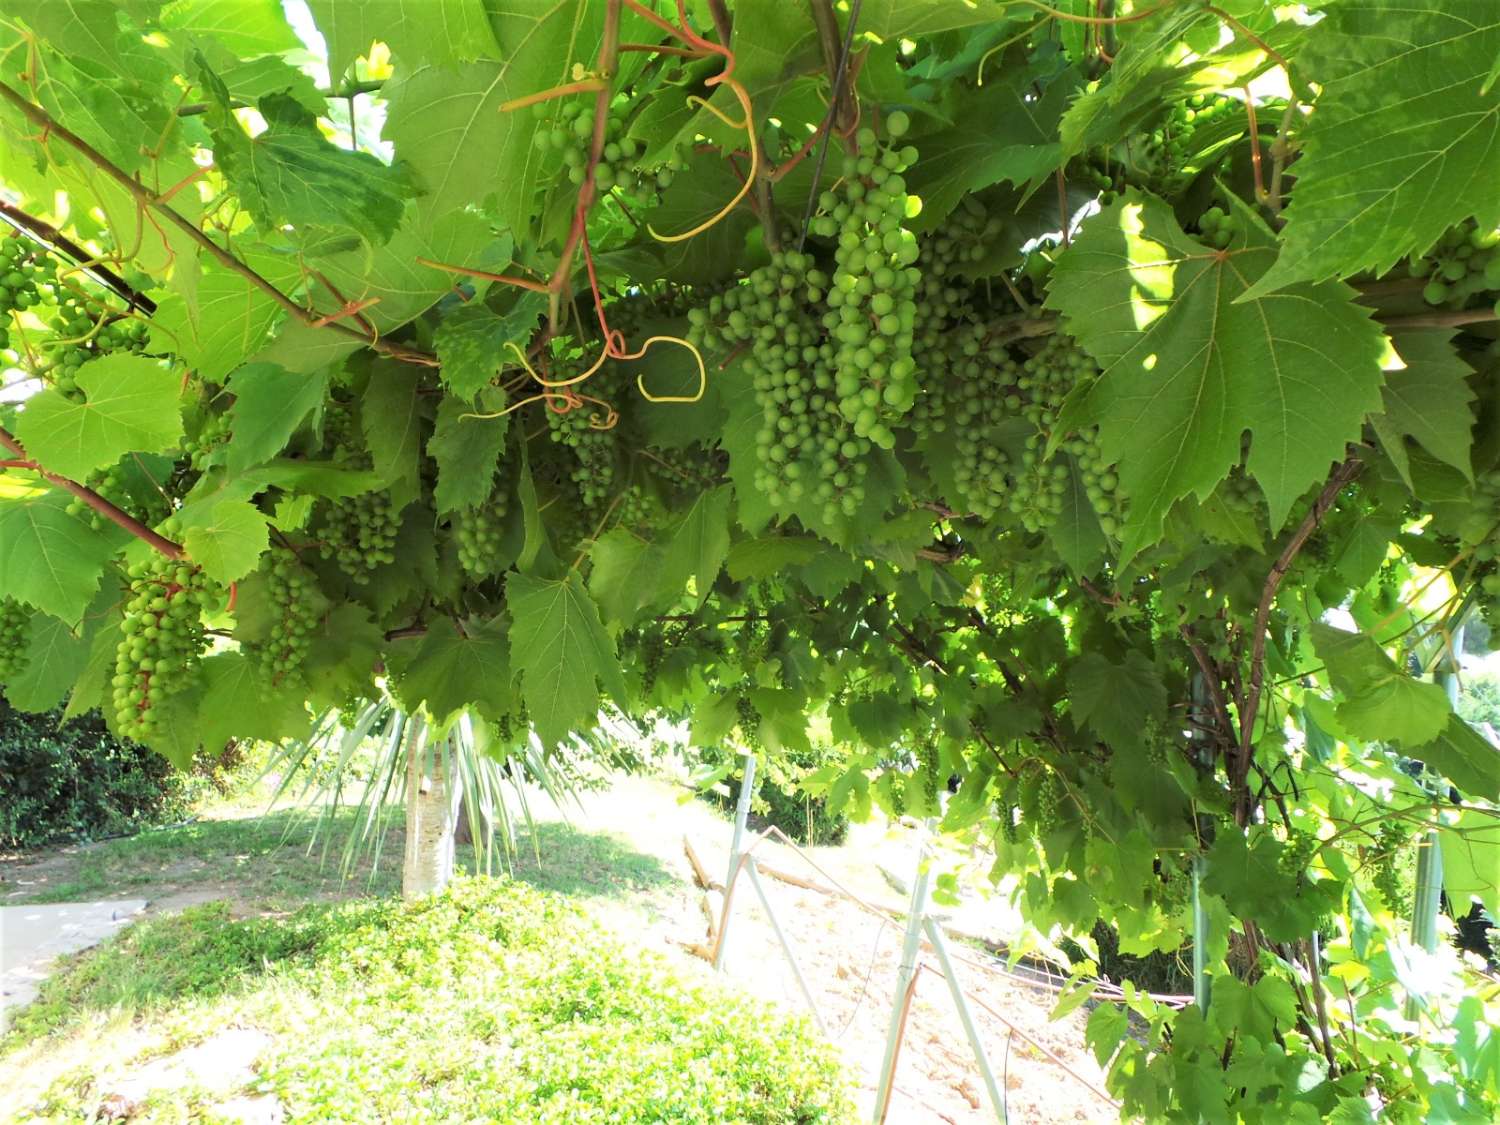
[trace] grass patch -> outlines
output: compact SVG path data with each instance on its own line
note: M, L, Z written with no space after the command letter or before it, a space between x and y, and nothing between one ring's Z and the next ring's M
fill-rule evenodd
M377 863L364 858L344 877L340 862L343 840L356 825L359 811L352 806L337 809L319 828L316 815L290 808L262 815L243 808L214 811L195 821L88 846L51 859L47 883L2 898L5 905L81 901L126 894L155 897L165 893L209 886L259 909L288 912L308 902L360 896L389 896L399 891L403 818L399 809L390 813L387 841ZM584 831L566 823L544 822L520 834L515 854L498 864L503 872L536 886L586 898L621 898L661 889L677 881L668 868L612 835ZM470 872L483 871L482 857L474 848L460 846L455 859ZM26 866L16 865L12 876L28 878Z
M782 1015L702 974L683 975L654 953L624 945L558 896L508 879L465 878L443 895L412 904L380 899L305 908L289 918L234 921L217 905L143 921L53 979L4 1041L0 1067L18 1074L54 1055L75 1059L67 1040L93 1032L101 1048L25 1104L10 1106L7 1121L86 1121L134 1059L111 1050L99 1024L129 1016L133 1043L152 1042L154 1053L191 1044L226 1026L255 1027L273 1036L252 1089L277 1097L289 1122L466 1121L561 1123L733 1122L797 1125L854 1120L846 1083L833 1050L803 1019ZM162 1109L163 1121L208 1112L203 1094L184 1091Z

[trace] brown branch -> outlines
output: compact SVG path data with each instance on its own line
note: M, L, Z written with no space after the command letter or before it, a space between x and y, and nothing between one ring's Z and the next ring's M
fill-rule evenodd
M156 212L225 268L241 276L295 318L310 327L316 327L317 315L301 306L255 270L216 242L200 228L162 201L158 195L116 165L85 140L59 123L45 110L31 102L7 84L0 82L0 97L17 107L24 116L49 136L56 136L82 155L122 187L142 207ZM436 367L438 358L430 353L370 336L347 325L331 322L323 330L351 338L391 358Z
M1230 768L1231 789L1242 790L1248 777L1252 759L1254 728L1263 690L1266 640L1270 613L1279 587L1300 551L1335 502L1340 492L1363 468L1357 457L1351 456L1336 468L1309 510L1286 544L1266 578L1254 620L1249 681L1245 697L1240 702L1240 741L1237 758ZM1237 811L1237 819L1248 815L1249 809L1242 804Z
M26 468L36 472L51 483L74 495L96 512L170 559L177 560L186 557L182 547L147 527L93 490L70 479L46 470L29 457L22 444L4 428L0 428L0 443L21 461L16 467Z
M1190 626L1182 625L1180 631L1203 677L1224 742L1233 747L1237 741L1235 728L1228 709L1228 703L1223 691L1222 674L1209 655L1203 644L1196 639Z
M132 306L150 315L157 311L155 302L134 288L122 277L104 265L97 263L95 256L65 235L54 226L5 201L0 198L0 215L15 225L25 230L49 248L62 253Z
M1376 316L1376 320L1386 328L1433 328L1456 327L1474 323L1494 322L1500 320L1500 316L1491 305L1475 309L1438 311L1382 316Z
M832 111L831 126L840 132L847 132L853 120L853 104L850 88L841 80L845 62L841 61L843 48L837 16L831 0L810 0L811 13L817 32L824 61L832 86L831 107Z

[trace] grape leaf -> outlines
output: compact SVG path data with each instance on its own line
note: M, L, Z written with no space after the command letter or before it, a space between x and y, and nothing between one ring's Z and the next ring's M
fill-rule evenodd
M511 713L511 662L507 632L501 623L473 621L465 624L462 632L447 618L437 618L430 622L424 636L403 642L404 652L396 650L391 658L401 677L395 691L410 711L425 704L431 716L441 723L463 708L475 706L494 719Z
M371 689L371 677L384 643L383 631L371 618L368 609L361 605L346 603L334 608L323 623L321 629L310 637L309 649L303 665L303 672L313 699L327 706L341 706L351 697L367 696Z
M770 535L741 541L731 547L724 563L731 578L738 582L757 580L775 576L788 567L806 563L822 553L827 548L818 539L804 536L780 536Z
M176 446L184 433L179 407L180 379L157 361L119 351L87 362L78 369L76 380L85 397L83 402L72 402L58 389L47 389L29 400L16 425L16 434L31 456L47 469L81 482L93 471L113 464L128 452L159 452Z
M483 57L498 58L498 48L482 0L309 0L313 15L327 42L329 74L336 76L344 74L359 56L367 56L374 40L385 42L402 67L409 69L427 63L446 68Z
M227 388L236 397L229 411L231 430L226 466L231 473L238 473L273 457L283 449L297 428L324 400L328 383L327 371L308 374L295 373L270 363L252 363L239 368L230 377Z
M729 550L729 509L733 490L726 485L698 495L674 531L663 556L660 585L663 594L674 599L682 594L689 579L694 581L693 606L701 605L706 598Z
M962 101L950 128L920 139L921 162L906 175L910 191L922 198L922 211L915 224L923 229L931 229L953 210L963 195L1004 180L1020 186L1057 169L1063 158L1062 146L1057 139L1057 125L1077 86L1076 78L1053 78L1040 98L1032 94L1033 77L1023 68L1007 69L1000 80L987 82L975 96Z
M572 64L591 65L602 28L603 6L588 0L554 0L544 3L527 2L491 9L491 22L503 61L479 61L453 70L431 66L418 67L386 85L389 113L385 132L400 158L412 167L424 191L419 206L429 219L493 200L500 226L517 232L533 229L534 193L541 182L543 158L533 140L540 121L533 111L502 112L501 104L572 80Z
M1449 714L1435 737L1421 745L1408 745L1410 755L1425 762L1470 795L1492 801L1500 797L1500 751L1456 714Z
M89 654L89 638L47 612L33 616L28 634L23 667L5 683L5 697L14 707L33 712L47 712L60 703L86 666Z
M1148 725L1165 719L1168 699L1166 689L1149 658L1137 650L1129 650L1121 664L1115 664L1097 652L1087 653L1074 663L1067 676L1071 711L1076 722L1085 723L1112 747L1140 746Z
M486 387L503 367L515 367L519 361L514 350L507 346L512 344L524 353L546 308L546 297L529 291L523 293L506 313L499 315L477 301L450 311L442 320L434 339L444 383L458 396L470 398Z
M248 359L252 363L269 363L295 373L306 374L333 367L361 347L360 341L288 317L280 326L273 339Z
M97 590L105 562L114 552L114 544L67 511L69 498L61 492L49 492L35 498L0 502L0 589L7 595L66 621L78 622Z
M249 574L269 545L268 517L251 503L236 499L219 499L186 504L177 514L183 528L182 545L191 559L200 566L209 577L223 584L235 582Z
M1456 824L1445 824L1438 830L1443 860L1442 871L1444 890L1455 906L1454 917L1462 917L1466 912L1462 907L1472 899L1480 900L1492 917L1500 918L1500 819L1488 810L1468 809L1459 813Z
M1054 430L1053 443L1082 424L1098 423L1104 458L1119 465L1120 489L1130 502L1121 532L1121 563L1159 536L1164 516L1178 498L1192 493L1205 499L1240 459L1243 431L1252 435L1248 466L1267 497L1273 527L1282 526L1292 505L1360 435L1364 416L1379 405L1382 332L1340 283L1305 285L1251 302L1238 299L1275 259L1274 240L1248 209L1236 209L1247 233L1226 252L1210 250L1182 232L1168 206L1152 197L1131 196L1092 218L1052 272L1048 301L1103 369L1097 383L1071 398Z
M262 346L281 311L274 300L237 273L215 267L205 267L197 281L193 301L174 293L162 301L152 319L152 349L176 354L203 379L218 382Z
M254 660L241 652L222 652L207 656L201 666L203 689L197 715L196 732L204 749L214 754L221 753L232 739L253 739L274 743L286 738L305 737L312 721L299 694L267 681Z
M1062 498L1063 506L1056 519L1048 528L1047 534L1059 556L1074 574L1081 577L1091 572L1102 557L1108 544L1097 513L1089 499L1078 467L1069 461L1069 485Z
M623 704L628 698L613 643L600 622L597 609L574 572L556 582L513 572L506 581L506 601L511 614L510 647L512 666L520 672L522 692L530 717L545 745L551 746L564 740L571 730L593 727L600 703L597 685L600 681L613 700Z
M495 474L509 427L510 414L494 418L473 417L474 405L457 396L447 394L439 404L435 427L427 446L428 455L436 462L438 474L433 496L438 514L481 506L493 492Z
M1316 653L1324 661L1332 685L1345 697L1337 712L1338 720L1355 739L1396 742L1412 751L1437 739L1452 718L1451 704L1442 686L1413 679L1400 669L1372 637L1349 632L1318 622L1312 626L1311 636Z
M21 14L25 21L34 31L70 56L84 58L114 70L119 60L121 34L118 19L120 8L113 0L51 0L47 3L28 5Z
M228 89L199 53L197 57L202 82L209 99L208 123L213 141L215 162L264 233L290 224L306 237L351 231L372 245L386 242L403 218L405 202L414 191L405 174L367 153L343 150L323 137L314 115L289 95L274 93L260 98L256 106L268 127L251 139L233 113Z
M400 508L417 493L421 435L422 407L416 374L411 367L392 361L379 361L373 365L370 379L361 402L360 417L375 470L385 482L404 487L392 489L392 503Z
M592 565L588 581L588 590L603 612L605 621L628 627L636 622L642 610L654 600L654 593L660 580L662 561L662 549L623 528L616 528L596 539L590 550Z
M1427 250L1445 230L1473 216L1484 230L1500 225L1500 196L1492 189L1500 179L1500 91L1485 85L1500 48L1500 7L1491 0L1411 0L1395 8L1381 0L1343 0L1328 5L1310 34L1305 54L1323 86L1301 137L1296 186L1287 212L1282 259L1254 285L1246 300L1299 280L1318 280L1366 271L1383 274L1409 253Z
M177 0L163 11L161 21L163 26L187 36L209 38L236 55L246 57L300 50L303 45L288 22L280 0Z
M1475 395L1466 381L1472 370L1453 349L1451 331L1409 331L1396 334L1392 340L1404 368L1387 372L1383 396L1383 410L1369 418L1385 450L1408 486L1412 487L1410 459L1404 440L1407 436L1420 443L1428 452L1473 479L1470 455Z

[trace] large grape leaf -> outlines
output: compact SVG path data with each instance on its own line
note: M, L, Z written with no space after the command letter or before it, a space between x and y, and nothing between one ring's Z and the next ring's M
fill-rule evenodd
M732 488L727 485L699 494L678 524L665 550L660 579L660 588L664 595L674 598L681 595L690 577L694 584L693 605L699 605L706 598L730 548L729 517Z
M395 691L409 710L425 704L432 717L440 722L459 710L474 705L495 719L509 713L511 706L511 660L506 630L500 623L473 621L465 624L461 631L445 617L431 621L425 634L402 644L405 651L392 652L393 663L401 677Z
M1130 650L1118 665L1097 652L1085 654L1071 668L1068 675L1070 708L1076 722L1085 723L1111 746L1138 746L1149 722L1165 720L1167 707L1167 690L1150 659L1136 650Z
M295 99L279 92L263 96L256 105L267 127L252 138L244 130L233 111L229 91L198 53L199 75L209 100L208 122L213 140L215 162L264 233L290 225L307 238L352 232L372 245L386 242L401 221L406 199L415 192L405 173L367 153L345 150L329 142L320 132L316 117Z
M113 464L128 452L156 452L175 447L184 432L179 405L180 379L157 361L119 351L87 362L78 369L77 384L84 393L84 401L74 402L57 389L49 389L30 399L16 424L16 433L30 455L47 470L81 481L93 471Z
M422 405L416 372L409 366L390 361L376 361L364 394L360 416L375 471L387 482L405 486L400 490L393 489L392 503L400 508L416 494L421 447Z
M475 301L449 312L443 319L435 336L435 347L441 363L441 376L445 384L458 395L470 398L489 384L503 366L516 366L516 354L506 345L513 344L524 352L536 330L538 322L546 307L546 298L539 293L525 292L507 312L499 315L480 302Z
M429 63L439 67L451 67L483 57L497 58L498 48L482 0L310 0L310 7L327 43L329 73L336 77L345 73L358 57L368 55L373 41L385 42L396 59L406 69Z
M227 468L233 474L272 458L283 449L297 428L315 408L323 403L328 381L326 370L310 374L294 373L271 363L253 363L239 368L229 377L228 388L235 398L230 410L231 435L227 451Z
M624 528L616 528L597 538L590 549L591 568L587 588L604 614L605 621L627 627L633 625L647 605L653 601L660 581L662 557L661 549Z
M456 274L422 264L422 260L456 264L492 271L502 271L510 261L513 245L510 234L493 235L485 218L469 210L447 213L417 228L414 210L409 207L405 223L389 241L372 252L360 247L348 247L314 259L319 277L337 287L337 293L328 292L322 284L313 287L320 303L333 308L345 301L370 302L360 314L384 334L403 325L455 290ZM488 284L480 281L476 286L482 291Z
M604 6L589 0L510 0L490 6L492 24L503 61L479 61L453 70L432 66L419 67L387 85L389 112L385 133L394 142L397 156L411 165L425 192L418 206L428 219L492 200L501 226L516 232L532 229L534 198L542 167L542 157L533 140L540 121L534 111L501 112L502 103L573 80L573 64L591 65L599 42Z
M1453 715L1446 692L1439 685L1414 679L1397 666L1373 638L1320 623L1313 626L1311 636L1317 655L1324 661L1330 681L1344 698L1337 711L1338 719L1351 736L1361 740L1396 742L1419 756L1418 748L1439 738Z
M510 414L492 418L474 417L474 403L449 394L439 404L434 431L427 444L428 455L436 462L438 474L433 496L438 514L481 505L493 491L495 473L509 428Z
M208 37L236 55L248 57L301 49L302 44L288 22L280 0L177 0L163 11L161 21L163 26L186 37Z
M1383 0L1342 0L1323 6L1323 17L1309 35L1306 61L1323 85L1300 142L1296 184L1286 216L1283 258L1255 284L1251 297L1295 281L1343 277L1365 270L1384 272L1409 253L1429 248L1445 230L1472 216L1486 229L1500 222L1500 88L1485 85L1500 51L1500 5L1491 0L1408 0L1395 7Z
M235 582L253 571L269 544L268 517L253 504L245 500L229 498L186 504L177 514L183 527L183 545L189 556L211 579L224 584Z
M1383 410L1369 419L1393 464L1411 487L1410 457L1404 439L1412 438L1434 456L1460 470L1472 480L1471 451L1475 395L1466 381L1472 371L1451 345L1452 331L1428 331L1400 332L1392 339L1403 367L1387 372L1383 396Z
M1440 830L1444 890L1454 904L1456 917L1464 916L1463 906L1472 899L1478 898L1493 917L1500 918L1500 819L1493 811L1471 808L1460 813L1456 824L1446 825Z
M239 274L213 266L205 266L197 280L192 300L174 292L161 302L152 320L152 349L176 353L205 380L221 383L226 375L261 347L281 311L274 299Z
M1119 464L1120 488L1130 504L1121 531L1122 562L1159 536L1166 513L1177 499L1192 492L1202 500L1240 459L1243 433L1252 434L1248 466L1266 494L1273 526L1282 526L1292 505L1360 435L1364 415L1379 406L1383 346L1381 330L1341 283L1306 284L1249 302L1239 298L1275 261L1274 239L1247 209L1238 211L1248 231L1227 251L1210 250L1182 231L1166 203L1134 194L1092 218L1052 272L1048 301L1103 369L1097 383L1071 400L1053 433L1054 443L1077 426L1098 423L1105 459Z
M522 692L530 717L545 744L552 745L564 740L571 730L593 727L600 703L598 683L618 702L627 702L627 693L613 643L603 628L596 607L574 571L560 580L548 580L513 572L506 582L506 599L511 615L511 664L521 675Z
M1015 67L962 101L949 128L920 140L921 161L907 176L909 189L921 198L923 206L916 223L927 229L941 221L965 194L1004 180L1019 186L1054 171L1064 158L1056 127L1078 84L1071 76L1053 78L1039 98L1032 93L1033 77L1024 67Z
M34 497L0 502L0 588L4 594L66 621L78 621L98 588L100 575L115 546L108 538L93 531L88 524L68 512L69 497L61 492L48 492Z
M220 652L206 658L201 666L204 688L198 712L196 732L205 750L217 755L231 739L255 739L267 742L305 736L312 722L299 694L268 682L255 661L241 652Z
M1434 738L1419 746L1409 746L1410 755L1426 763L1470 795L1492 801L1500 797L1500 751L1457 714L1450 714Z

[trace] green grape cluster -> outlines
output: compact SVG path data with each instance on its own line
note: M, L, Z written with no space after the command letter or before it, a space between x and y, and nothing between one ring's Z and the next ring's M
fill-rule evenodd
M587 404L561 413L549 408L546 412L550 435L553 441L571 450L577 463L569 475L579 494L583 506L588 509L603 508L614 498L618 473L616 439L611 430L599 428L592 423L597 416Z
M273 683L298 675L308 652L311 637L318 627L320 618L320 600L314 575L302 565L295 551L278 545L268 552L262 564L266 577L267 597L279 614L271 627L269 641L258 654Z
M659 516L662 510L659 499L637 483L630 483L620 493L614 511L614 520L617 525L628 527L634 527L651 522Z
M1026 437L1007 497L1006 509L1029 532L1043 531L1051 526L1062 512L1069 483L1067 462L1059 456L1046 457L1046 446L1064 401L1075 385L1097 371L1088 356L1069 337L1054 333L1040 350L1025 360L1012 397L1008 399L1009 408L1036 428ZM1109 476L1096 473L1095 487L1099 500L1090 499L1099 511L1109 494L1104 486ZM1084 442L1092 440L1077 434L1070 442Z
M130 317L113 316L101 319L91 312L81 297L70 294L59 302L56 316L51 323L52 339L44 344L50 359L48 375L54 388L72 401L81 402L85 396L77 381L78 370L88 361L117 352L137 353L145 349L149 329L145 321Z
M1064 784L1052 769L1044 769L1023 795L1021 824L1033 838L1039 838L1059 822L1066 793Z
M204 645L203 613L221 599L201 570L190 564L159 556L128 568L130 581L112 680L114 713L121 735L143 742L162 732L165 702L189 686Z
M1404 850L1412 838L1412 829L1406 822L1399 820L1385 820L1380 825L1374 847L1375 854L1372 858L1371 875L1372 884L1391 909L1396 910L1406 901L1407 893L1402 866Z
M644 153L640 143L626 135L626 120L618 113L611 110L606 124L605 143L595 170L595 185L602 194L618 188L623 194L645 202L656 192L670 186L682 165L674 160L649 175L641 173L633 165ZM580 186L585 179L595 123L595 102L589 99L566 102L551 123L544 123L535 133L535 143L541 151L560 154L570 182ZM553 107L543 102L537 112L546 113Z
M882 145L873 130L865 127L856 134L856 152L845 157L839 187L821 193L819 215L812 221L812 234L835 240L834 269L824 299L823 325L835 345L835 388L840 410L859 436L886 450L896 441L890 424L910 411L916 395L916 363L912 353L921 271L915 266L921 251L916 237L904 225L912 205L902 173L918 158L915 148ZM893 141L903 135L908 126L906 115L897 111L886 122Z
M1321 840L1315 833L1289 829L1285 843L1277 858L1278 870L1289 879L1303 880L1315 856L1321 847Z
M1203 135L1211 130L1223 131L1226 125L1249 125L1244 102L1221 94L1198 94L1174 105L1160 125L1147 136L1140 152L1135 154L1136 162L1144 172L1143 185L1156 193L1169 197L1181 191L1188 179L1198 171L1202 157L1217 147L1212 143L1205 145Z
M0 348L9 346L9 313L24 311L42 302L44 289L55 280L55 267L30 239L16 231L0 239Z
M647 697L654 691L666 650L665 639L659 630L651 630L641 638L639 658L641 662L642 682L642 694Z
M18 600L0 596L0 681L7 680L23 670L27 662L26 653L30 632L31 614Z
M1002 838L1006 843L1015 844L1021 840L1020 822L1021 810L1020 786L1018 780L1011 776L1007 776L1001 785L995 804L996 815L999 821Z
M1409 273L1413 278L1428 278L1423 290L1424 300L1430 304L1462 309L1477 295L1500 291L1500 230L1480 228L1472 221L1447 230L1428 253L1409 262Z
M741 738L746 749L757 752L762 746L759 734L760 714L746 693L741 692L736 697L737 720Z
M822 503L826 521L854 514L865 500L864 484L872 441L858 434L841 410L835 391L836 345L827 335L817 313L831 280L806 253L776 252L769 263L753 271L742 285L728 290L709 302L709 318L690 318L689 339L701 348L749 348L741 365L750 379L762 420L757 432L756 488L779 510L809 499Z
M1220 250L1228 248L1235 239L1245 231L1244 217L1216 205L1208 209L1199 219L1200 234L1203 240L1211 246Z
M500 551L509 501L503 488L496 488L486 502L475 508L464 508L453 515L451 523L460 566L472 577L481 579L495 574L499 568Z
M1473 577L1477 582L1482 596L1479 607L1484 619L1494 628L1500 628L1500 470L1491 470L1476 476L1471 508L1459 527L1459 536L1463 546L1472 550L1474 561Z
M223 412L214 412L205 414L195 435L184 441L184 449L193 470L202 471L208 467L213 457L229 439L231 426L229 415Z
M140 498L128 488L123 462L88 475L85 482L90 489L145 525L153 526L168 518L171 512L171 502L168 496L158 488L147 491L142 489ZM69 514L86 522L95 530L102 530L110 521L81 499L73 496L66 507Z
M322 511L322 537L319 554L326 559L334 559L342 571L359 585L368 583L372 574L378 567L395 561L394 549L400 525L388 492L382 489L329 501Z
M320 553L324 559L333 559L351 581L366 585L375 569L395 561L394 548L400 527L398 511L394 510L388 490L376 489L350 497L334 498L321 506ZM331 461L343 468L368 471L373 463L369 454L359 443L351 405L335 398L327 406L324 419L324 437Z

